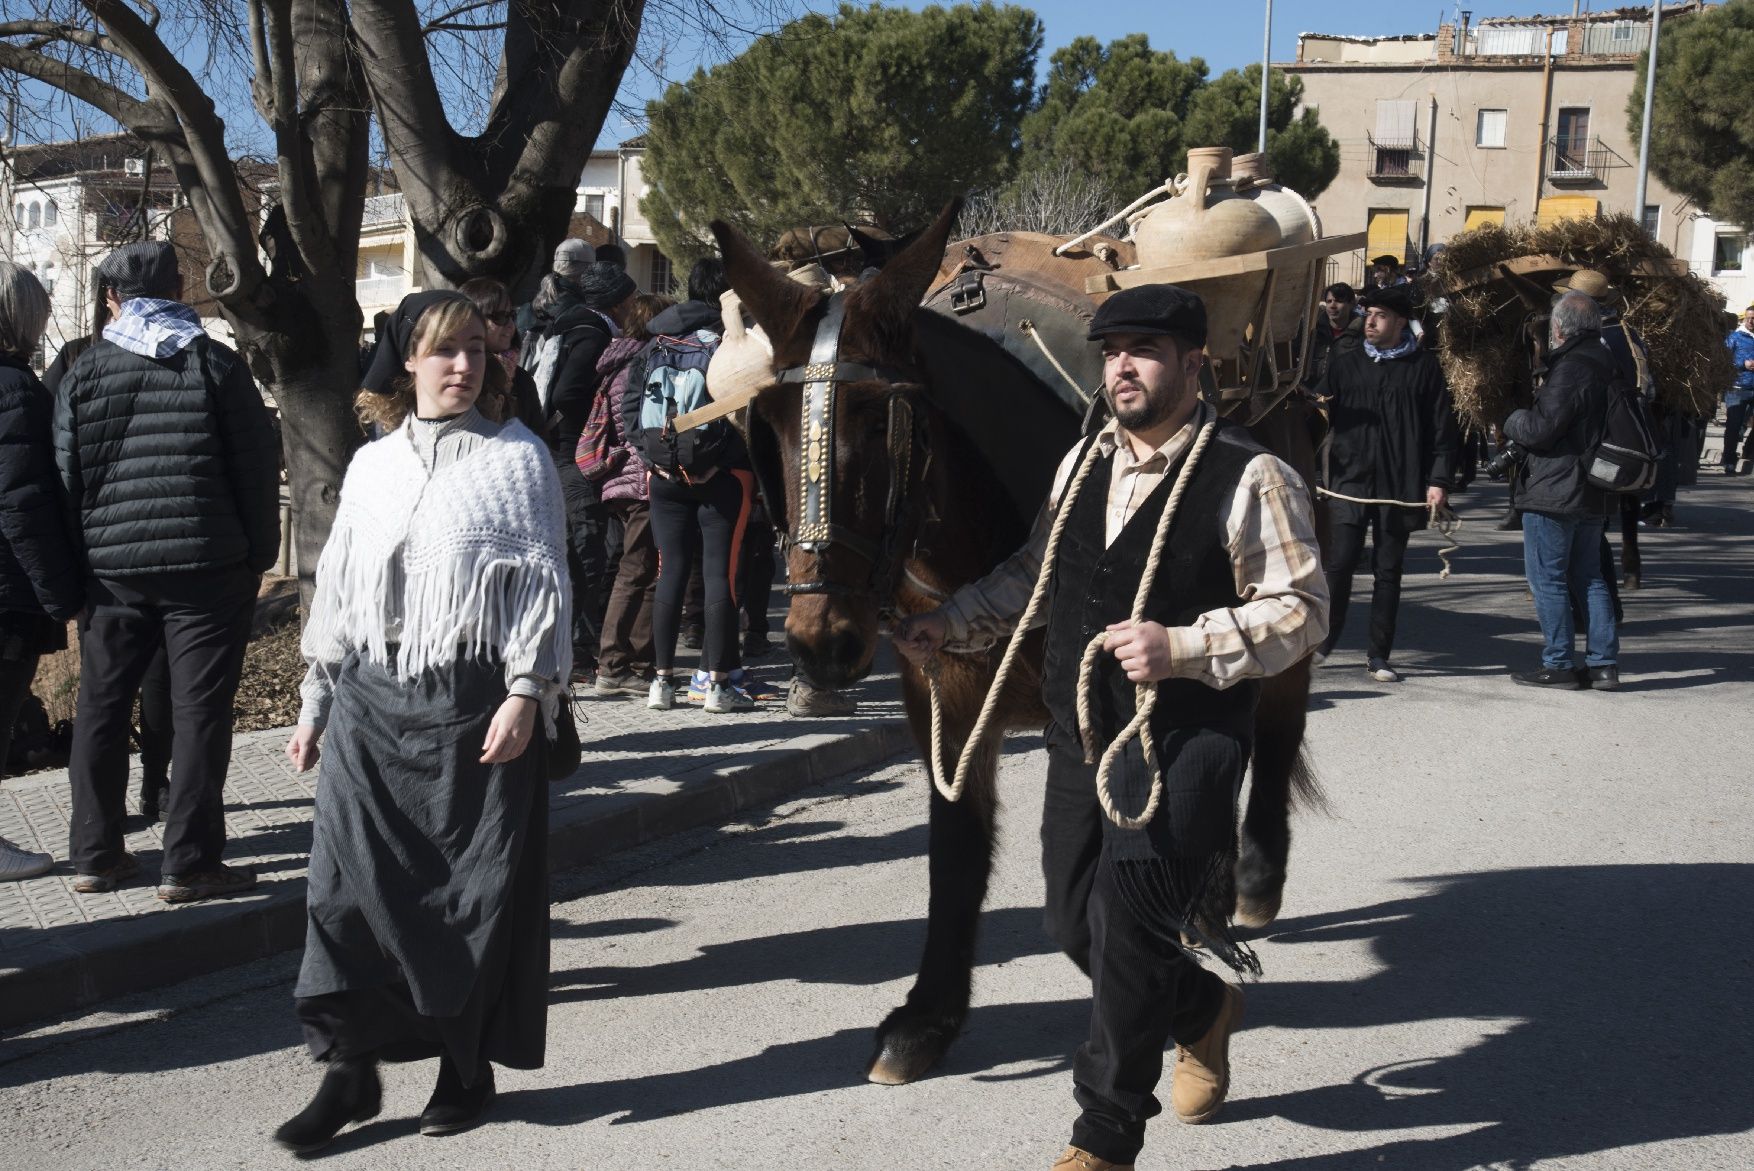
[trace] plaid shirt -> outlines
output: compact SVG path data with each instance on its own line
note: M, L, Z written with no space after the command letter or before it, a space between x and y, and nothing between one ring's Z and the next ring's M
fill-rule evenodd
M1172 660L1171 677L1192 679L1220 689L1245 678L1269 676L1287 669L1316 647L1326 634L1329 596L1317 543L1310 496L1295 472L1275 456L1262 454L1247 464L1225 521L1240 606L1204 612L1189 625L1168 628ZM984 650L1008 636L1025 607L1038 577L1053 516L1076 469L1081 443L1061 461L1050 496L1025 546L982 579L959 589L942 608L948 625L947 650ZM1135 459L1112 420L1096 438L1102 454L1112 455L1104 540L1110 545L1193 441L1200 427L1213 417L1212 407L1202 401L1190 423L1142 460Z
M187 347L204 334L198 314L188 306L176 301L139 297L123 302L117 319L104 327L103 338L137 355L155 358L165 358Z

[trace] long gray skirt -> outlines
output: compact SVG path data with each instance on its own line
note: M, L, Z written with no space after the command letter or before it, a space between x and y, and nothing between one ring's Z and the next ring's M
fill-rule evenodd
M490 721L507 694L499 664L463 660L405 683L355 653L341 667L324 744L309 872L306 949L294 996L307 1043L317 1060L367 1057L400 1060L449 1054L466 1084L476 1083L487 1060L515 1068L539 1068L544 1059L549 959L549 915L546 872L547 802L542 735L515 762L484 766L479 760Z

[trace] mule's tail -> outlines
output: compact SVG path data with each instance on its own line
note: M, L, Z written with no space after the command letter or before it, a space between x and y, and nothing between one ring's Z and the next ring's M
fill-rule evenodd
M1290 808L1333 815L1333 807L1317 776L1311 761L1307 744L1300 746L1289 771L1288 804Z

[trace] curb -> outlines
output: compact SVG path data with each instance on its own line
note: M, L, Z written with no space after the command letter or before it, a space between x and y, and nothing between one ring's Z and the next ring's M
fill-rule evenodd
M301 878L266 884L260 894L117 920L87 940L70 943L46 940L9 947L0 962L0 1030L79 1010L122 995L141 992L302 947L305 930L305 880ZM693 829L718 824L747 809L769 805L836 776L879 763L912 746L906 721L894 720L848 734L820 733L796 737L783 752L752 761L734 758L723 768L695 773L688 784L670 792L597 805L587 801L556 812L549 826L549 872L575 868L624 850Z

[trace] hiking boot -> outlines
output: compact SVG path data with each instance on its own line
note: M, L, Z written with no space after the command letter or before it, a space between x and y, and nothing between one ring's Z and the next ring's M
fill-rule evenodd
M683 630L680 637L682 646L691 650L701 650L704 640L704 629L699 626L690 626Z
M653 679L648 689L647 707L651 710L672 710L676 704L675 684L670 676L660 675Z
M374 1060L331 1060L316 1095L306 1108L278 1128L273 1135L275 1143L297 1154L307 1154L327 1146L346 1125L375 1117L381 1110L381 1085Z
M711 681L708 686L703 703L703 710L709 713L726 714L753 710L756 706L755 700L744 691L727 681Z
M636 696L648 693L647 685L638 677L631 675L611 675L600 672L597 676L593 688L594 694L600 697L629 696Z
M138 859L125 851L116 865L106 870L89 873L77 873L71 886L75 893L82 894L105 893L115 890L137 874L139 870Z
M140 815L149 823L156 823L162 820L162 809L168 798L169 782L157 784L146 782L142 784L140 800Z
M1747 476L1754 472L1754 460L1744 459L1740 461L1736 474L1742 476Z
M1594 690L1607 691L1616 691L1621 687L1616 664L1588 668L1588 677L1589 687Z
M1135 1164L1118 1164L1098 1157L1075 1146L1069 1146L1059 1157L1049 1171L1133 1171Z
M420 1134L431 1137L439 1137L464 1132L478 1124L483 1113L496 1094L492 1065L484 1062L480 1080L473 1086L464 1086L450 1056L441 1057L437 1084L419 1120Z
M1513 673L1512 680L1515 684L1527 686L1572 690L1582 689L1587 685L1578 671L1568 668L1552 668L1544 667L1536 671Z
M1208 1121L1220 1110L1228 1091L1230 1079L1228 1052L1230 1035L1240 1026L1243 1013L1243 995L1241 989L1226 982L1223 987L1223 998L1217 1015L1204 1036L1190 1045L1178 1045L1176 1061L1172 1072L1171 1101L1174 1111L1183 1122L1198 1124Z
M163 875L157 889L157 897L166 903L179 904L246 893L255 889L258 880L250 867L217 865L213 869L181 875Z
M1367 670L1373 679L1380 682L1391 683L1402 681L1402 675L1385 660L1380 658L1370 658L1367 663Z
M1523 527L1522 514L1518 511L1507 514L1494 528L1499 531L1521 531Z
M757 634L749 633L744 636L742 643L742 658L747 659L759 659L771 653L774 649L774 643L764 634Z
M794 717L843 717L852 715L856 707L856 699L844 692L818 688L798 676L794 676L788 686L786 705L787 712Z
M54 866L53 855L23 849L4 837L0 837L0 882L18 881L44 874Z

